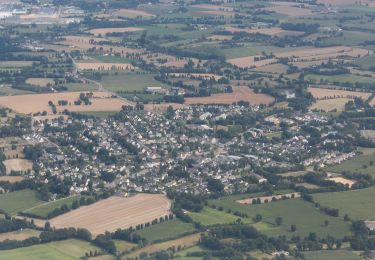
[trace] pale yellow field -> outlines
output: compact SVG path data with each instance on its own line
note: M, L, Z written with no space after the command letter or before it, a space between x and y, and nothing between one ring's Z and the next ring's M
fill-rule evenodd
M0 176L0 181L7 181L11 183L19 182L20 181L24 180L24 177L20 176Z
M241 200L237 200L236 202L242 204L252 204L253 200L256 199L254 200L260 199L261 204L262 203L265 203L266 201L271 202L272 200L272 198L276 198L278 200L282 199L283 197L290 198L294 195L294 198L298 198L302 195L300 193L296 192L294 193L292 193L280 195L266 196L250 198Z
M93 29L89 31L92 34L96 36L104 36L108 33L122 33L135 32L144 30L143 28L131 27L125 27L123 28L103 28Z
M305 16L311 15L313 14L311 10L306 8L301 8L293 6L281 5L276 5L269 7L265 8L265 10L266 10L282 14L287 15L292 17Z
M116 16L125 17L133 18L141 16L142 17L154 17L156 16L152 14L141 10L129 9L121 9L114 11L112 14L112 16Z
M278 62L277 59L272 58L272 59L255 60L255 59L260 56L249 56L247 57L243 57L231 59L228 60L229 63L240 68L257 68L273 64L275 64Z
M288 35L301 35L304 33L302 32L290 31L284 30L280 28L276 27L268 28L258 28L260 29L254 28L242 28L230 27L226 27L225 30L234 33L234 32L238 32L255 33L266 34L266 35L282 37Z
M334 182L339 183L340 183L344 185L348 185L350 188L353 184L357 183L355 181L341 177L334 177L326 179Z
M78 101L80 93L86 93L84 92L64 92L62 93L57 93L35 94L28 95L6 96L0 97L0 106L10 108L17 112L27 114L47 111L48 114L52 114L52 110L48 103L50 100L54 103L58 112L62 112L66 109L74 112L97 111L120 111L123 105L130 105L126 100L117 98L112 98L112 94L107 92L93 92L93 96L90 100L92 104L90 105L74 105L74 101ZM66 106L57 106L59 100L65 100L70 104Z
M0 236L0 242L7 240L7 239L12 240L17 240L19 241L24 240L30 237L39 237L40 231L29 229L22 229L24 230L12 231L14 232L1 233Z
M25 159L8 159L3 162L6 168L6 173L9 174L13 171L20 172L18 171L25 172L32 169L33 163L32 161Z
M363 100L367 100L371 95L371 93L367 92L347 91L345 90L335 89L321 88L309 87L308 90L313 96L313 97L317 99L332 98L350 98L359 97L363 99Z
M327 112L331 111L335 109L340 112L341 111L343 111L345 107L345 104L352 99L346 98L335 98L337 99L333 99L317 100L311 107L311 109L315 109L322 110L326 112Z
M95 235L103 233L107 231L113 232L119 228L124 229L131 227L134 227L139 224L144 224L160 218L170 214L171 203L168 198L163 195L157 194L138 194L128 198L115 196L95 203L88 206L84 206L54 218L49 221L52 226L58 228L73 227L85 228Z
M26 80L26 83L31 85L45 87L50 84L50 85L54 85L54 80L50 78L30 78Z
M94 62L90 62L88 63L76 63L76 68L79 70L95 70L99 71L110 70L135 70L135 68L132 64L116 63L110 63Z

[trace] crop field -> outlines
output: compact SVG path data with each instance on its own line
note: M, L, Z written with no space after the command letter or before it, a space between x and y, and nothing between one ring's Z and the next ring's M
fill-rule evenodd
M59 208L64 205L66 205L70 208L72 203L75 201L79 201L80 197L80 196L76 195L78 196L73 196L66 198L61 199L54 201L45 203L28 209L22 212L32 214L36 216L40 216L42 218L46 218L48 217L48 213L52 212L54 209Z
M93 92L93 96L90 100L92 104L90 105L74 105L74 102L79 99L80 92L65 92L63 93L50 93L46 94L24 95L0 97L0 106L7 107L17 112L27 114L47 111L48 115L52 113L52 109L48 104L49 100L54 103L58 112L62 112L66 109L75 112L98 111L120 111L123 105L128 105L129 103L122 99L116 98L112 98L110 93L104 92ZM64 100L68 101L68 106L57 106L59 100Z
M129 198L121 197L111 197L88 206L83 206L77 209L64 214L50 220L51 225L57 228L70 227L76 227L85 228L94 234L100 234L106 231L114 231L119 228L125 228L134 227L139 224L144 224L152 221L156 218L158 219L170 214L170 209L171 203L164 195L139 194Z
M350 98L359 97L363 99L363 100L367 100L371 95L372 94L368 92L350 91L331 88L329 88L309 87L308 90L313 96L313 97L317 99L332 98Z
M21 176L0 176L0 182L2 181L6 181L11 183L15 183L23 180L25 178Z
M155 74L147 74L125 73L120 73L117 75L103 75L101 82L104 88L110 91L116 92L143 91L147 87L160 87L167 88L167 86L160 82L154 79Z
M12 231L14 232L1 233L0 236L0 242L1 242L8 239L11 240L24 240L30 237L39 237L40 231L39 231L32 229L21 229L23 230ZM1 257L1 253L0 251L0 255Z
M224 211L220 211L209 207L205 207L201 212L188 212L188 214L194 221L199 223L205 226L209 226L223 224L231 224L236 223L236 221L240 218L232 214L227 213ZM246 223L247 219L243 219L241 217L242 221Z
M167 221L151 226L135 232L142 237L147 239L150 243L154 243L158 241L163 241L177 238L187 234L195 231L194 225L190 223L186 223L181 221L177 219Z
M292 17L305 16L311 15L313 14L311 10L306 8L301 8L292 6L284 5L276 5L269 7L265 8L265 10L274 12L278 13Z
M229 209L233 212L237 211L246 214L250 217L254 218L258 214L262 215L263 219L261 223L256 223L255 227L265 234L273 236L278 235L282 235L291 236L296 235L305 236L312 232L316 232L320 237L324 237L330 235L337 237L343 237L350 234L350 227L348 223L340 219L323 214L310 203L304 201L298 198L299 199L294 199L282 200L270 203L251 205L245 205L235 202L235 199L213 200L208 203L213 204L217 206L217 207L222 206L225 210ZM275 217L282 217L283 221L282 226L277 226L275 223ZM295 224L297 228L295 232L290 231L290 224ZM330 224L327 226L323 226L324 220L328 220Z
M329 112L333 110L342 111L343 111L345 107L345 104L352 99L346 98L336 98L334 99L325 99L317 100L311 107L311 109L324 110L322 111Z
M254 93L253 90L246 86L233 86L233 92L231 93L214 94L208 97L201 97L185 98L185 105L202 104L232 104L236 102L242 101L246 101L253 105L266 104L266 105L271 104L274 100L274 98L265 94Z
M0 260L6 260L10 259L15 260L20 260L24 259L37 260L43 259L56 260L78 259L83 256L87 253L91 251L102 251L97 247L90 244L90 243L79 240L73 239L66 240L27 247L10 250L2 250L0 254Z
M115 11L110 15L114 16L125 17L131 18L142 17L155 17L155 15L141 10L131 9L120 9Z
M2 61L0 64L0 70L9 69L14 69L27 67L31 67L33 63L32 61Z
M375 188L373 187L364 189L356 190L340 192L336 192L316 194L313 195L314 200L318 202L323 206L339 209L340 215L342 217L346 214L348 214L350 218L358 220L375 220L375 209L373 206L373 199L375 195Z
M35 191L27 189L24 190L16 191L8 193L2 194L0 196L0 210L1 210L11 215L13 215L17 213L25 210L34 206L44 203L39 197L39 194Z
M309 80L321 81L322 80L326 82L330 82L335 84L338 83L345 83L347 82L355 84L356 83L362 83L373 84L375 83L375 79L373 77L369 77L357 75L347 74L333 76L319 75L313 74L309 74L304 77Z
M179 246L182 248L189 247L197 244L199 241L201 235L199 234L192 234L194 235L190 235L182 237L177 239L155 244L150 245L135 251L126 256L129 257L133 257L138 256L142 253L148 253L148 254L160 251L165 250L174 246L177 248Z
M92 62L89 62L85 63L76 63L76 68L79 70L86 70L103 71L116 70L114 71L129 70L135 70L135 68L134 66L130 64L118 63L108 63Z
M293 198L291 197L298 198L301 196L300 193L295 192L295 193L284 194L280 195L266 196L254 197L243 199L238 200L235 202L246 205L254 204L251 202L255 199L257 200L259 199L261 204L262 203L271 202L273 198L277 199L278 200L282 199L283 197L288 198Z
M27 172L27 171L32 169L33 165L33 162L29 160L25 159L8 159L3 162L5 166L6 170L6 173L9 174L13 171L18 172Z
M267 28L251 28L253 29L247 28L242 28L230 27L226 27L225 30L233 33L238 32L244 32L252 34L258 33L267 35L279 37L283 37L288 35L292 35L295 36L303 34L304 33L293 31L284 30L282 29L277 27Z
M31 85L45 87L50 84L50 85L54 85L54 80L50 78L30 78L26 80L26 83Z
M127 27L123 28L105 28L93 29L89 31L92 34L97 37L100 36L104 36L109 33L127 33L136 32L144 30L143 28L131 27Z

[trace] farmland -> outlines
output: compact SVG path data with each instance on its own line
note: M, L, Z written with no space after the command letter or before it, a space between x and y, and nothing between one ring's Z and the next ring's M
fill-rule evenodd
M110 91L118 92L122 92L143 91L147 87L166 87L165 85L155 80L153 74L147 74L125 73L120 73L116 75L103 76L101 83L102 83L104 88Z
M9 160L5 160L4 163L6 169L6 173L9 174L13 171L16 172L26 172L32 169L33 164L31 161L24 159L7 159Z
M50 78L30 78L26 80L26 83L37 86L46 87L48 85L52 85L54 84L54 80Z
M144 29L140 28L132 27L127 27L125 28L107 28L93 29L89 31L89 32L95 36L104 36L109 33L128 33L141 31Z
M26 190L15 191L13 192L2 194L0 196L0 210L1 210L11 215L15 215L17 213L25 210L34 206L42 204L44 202L40 199L40 195L35 191L26 189Z
M135 68L134 66L130 64L118 63L101 63L91 62L89 63L76 63L76 66L78 70L85 70L104 71L114 70L116 71L131 70L135 70Z
M375 211L373 207L373 197L375 193L375 189L373 187L365 189L341 192L327 193L317 194L313 195L314 199L318 202L323 206L340 209L340 216L345 216L343 215L348 214L350 218L357 220L375 220Z
M189 212L188 214L193 220L194 221L199 223L205 226L217 225L222 224L228 224L237 223L235 222L239 219L238 217L228 213L214 209L207 207L206 207L200 212ZM248 221L245 219L243 219L244 222Z
M371 95L372 94L368 92L350 91L345 90L330 88L323 88L311 87L307 89L316 99L333 98L350 98L359 97L363 99L363 100L367 100Z
M362 257L357 254L350 251L344 250L339 250L331 251L327 250L323 250L321 251L306 252L302 255L304 255L306 260L334 260L338 259L343 260L358 260L363 259Z
M345 104L352 99L346 98L337 98L333 99L326 99L318 100L311 106L311 110L312 109L322 110L326 112L335 111L343 111L345 108Z
M139 194L129 198L117 197L111 197L88 206L84 206L54 218L50 220L51 225L57 228L70 227L78 227L88 229L91 233L96 234L104 233L106 231L114 231L119 228L126 228L133 227L139 224L144 224L160 218L170 214L170 201L165 197L161 195Z
M22 230L16 231L4 233L0 234L0 242L1 242L7 239L12 240L22 240L26 239L30 237L38 237L40 233L39 231L31 229L24 229Z

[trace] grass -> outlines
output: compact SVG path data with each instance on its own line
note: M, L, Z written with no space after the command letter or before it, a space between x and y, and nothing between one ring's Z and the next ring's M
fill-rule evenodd
M189 254L194 253L200 252L204 252L205 250L199 246L193 246L182 250L178 252L174 255L174 259L175 258L182 260L180 259L189 259L193 260L197 259L198 260L203 258L201 257L196 257L188 256Z
M190 223L186 223L176 219L171 220L151 226L142 230L137 231L136 233L145 238L151 243L154 243L158 241L164 241L177 238L184 235L195 231L194 226Z
M118 240L114 240L115 245L117 250L118 251L122 252L130 250L135 247L137 246L137 244L128 242L126 241Z
M107 118L119 112L117 111L89 111L85 112L80 112L78 113L84 115L88 116L92 116L100 118Z
M116 56L109 56L95 55L91 55L90 57L104 63L131 63L131 60L124 57Z
M373 199L375 195L375 187L371 187L369 188L342 192L338 192L315 194L313 196L315 201L319 202L322 206L326 206L332 208L338 208L341 216L348 214L350 218L358 220L375 220L375 211Z
M46 259L53 260L59 260L78 259L83 256L88 252L93 251L100 251L100 249L90 244L90 243L79 240L73 239L55 242L38 245L10 250L5 250L1 251L0 256L0 260L6 260L10 259L15 260L19 260L23 259L34 260Z
M29 94L33 94L34 92L22 90L13 88L9 86L0 86L0 96L16 95Z
M20 230L11 232L3 233L0 234L0 241L3 241L7 239L12 240L22 240L26 239L30 237L39 237L40 231L35 230L31 229L24 229Z
M351 251L345 250L322 250L320 251L311 251L303 252L303 256L304 255L306 260L338 260L336 259L345 260L355 260L364 259Z
M47 218L49 213L58 208L66 204L70 209L72 204L75 201L79 201L80 197L80 196L76 195L78 196L73 196L65 198L60 199L55 201L45 203L41 205L38 205L22 212L32 214L38 216L42 218Z
M102 83L104 88L110 91L116 92L139 91L143 91L147 87L162 87L166 88L167 86L159 82L154 79L155 74L147 74L125 73L119 73L116 75L104 75L102 78Z
M333 83L345 83L347 82L355 84L356 83L362 83L373 84L375 83L375 79L371 77L360 76L356 75L348 74L339 75L331 76L321 75L309 74L305 76L306 79L311 80L316 80L318 83L322 78L322 80L327 81Z
M354 63L360 66L362 69L369 70L370 68L375 66L375 55L371 55L367 56L357 59Z
M30 208L44 203L45 202L40 199L40 195L35 191L27 189L24 190L16 191L8 193L2 194L0 196L0 210L1 210L11 215L15 215L16 213L24 211Z
M68 91L97 91L98 89L98 87L94 84L90 83L86 84L80 83L69 83L65 85L67 87Z
M239 217L222 211L217 210L207 207L206 207L200 212L189 212L188 214L194 221L206 226L225 224L230 224L235 223L238 218L239 220ZM244 222L247 219L243 219Z
M2 61L0 64L0 69L14 69L18 68L31 67L33 63L33 61Z
M248 215L249 217L253 218L259 213L263 218L262 222L253 225L260 230L264 234L272 236L285 235L289 237L295 235L306 236L311 232L315 232L321 237L325 237L329 235L340 238L350 234L350 228L348 223L338 218L336 218L323 214L310 203L306 202L301 199L295 199L283 200L264 204L252 205L244 205L237 203L232 199L225 199L212 200L208 203L218 206L216 207L222 206L225 210L229 209L233 212L237 211ZM282 225L278 226L275 223L275 217L282 217L283 221ZM297 226L297 230L294 232L290 232L290 227L293 223ZM329 221L329 226L322 226L325 220Z

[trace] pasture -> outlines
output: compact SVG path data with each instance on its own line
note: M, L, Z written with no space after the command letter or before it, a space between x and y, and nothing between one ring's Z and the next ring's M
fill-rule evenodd
M36 191L32 190L26 189L24 190L16 191L3 194L0 194L0 210L1 210L11 215L15 215L16 213L21 212L27 209L43 203L45 202L40 199L39 195Z
M154 79L155 74L148 74L126 73L120 73L117 75L103 75L101 82L104 88L110 91L117 92L124 92L141 91L143 92L146 87L161 87L166 88L167 86L160 82Z
M42 259L57 260L78 259L84 256L91 251L101 251L101 249L87 242L79 240L74 239L70 239L61 241L48 243L10 250L2 250L0 254L0 259L3 260L9 260L7 259L18 260L26 259L33 260L38 260Z
M348 214L350 218L357 220L375 220L375 211L373 199L375 195L375 188L373 187L364 189L356 190L340 192L335 192L316 194L313 195L314 201L318 202L323 206L339 209L341 218L346 214Z
M239 218L239 217L232 214L227 213L224 211L220 211L209 207L205 207L202 211L198 212L189 212L186 214L192 218L194 222L197 222L205 226L219 225L222 224L231 224L236 223L236 222ZM240 218L244 223L248 220Z
M321 250L319 251L311 251L303 252L303 256L304 255L306 260L339 260L337 259L344 260L359 260L364 258L360 256L354 252L347 250Z
M108 231L112 232L119 228L126 229L124 228L134 227L139 224L144 224L160 218L170 214L170 209L171 203L164 195L150 194L139 194L127 198L114 196L87 206L83 206L67 213L54 218L49 221L51 225L57 228L72 227L88 229L91 233L96 235Z
M194 225L190 223L186 223L181 221L177 219L167 221L151 226L135 232L140 236L147 239L149 243L154 243L158 241L164 241L177 238L195 231Z
M270 236L285 235L289 237L296 235L305 236L312 232L316 232L319 237L323 237L330 235L337 237L343 237L350 234L350 227L348 223L340 219L323 214L310 203L306 202L301 199L294 199L282 200L270 203L251 205L245 205L235 202L236 199L225 199L225 196L224 199L212 200L208 203L214 205L223 207L225 211L229 209L233 212L237 211L248 215L249 217L254 218L258 213L263 217L262 222L256 223L254 227L258 229L263 233ZM278 226L275 223L275 217L282 217L283 221L282 225ZM291 224L295 224L297 228L296 232L291 232L290 229ZM323 226L324 220L328 220L330 224L327 226Z

